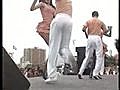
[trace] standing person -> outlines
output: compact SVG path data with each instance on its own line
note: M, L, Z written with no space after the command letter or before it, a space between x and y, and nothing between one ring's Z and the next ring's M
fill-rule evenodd
M31 6L30 11L33 11L37 9L40 9L41 14L43 19L43 21L38 23L37 28L36 26L37 31L36 32L43 38L47 45L49 45L49 36L50 24L53 19L55 16L55 8L52 3L52 0L39 0L39 3L37 4L36 5L37 1L38 0L34 0Z
M37 4L36 5L37 1L38 0L34 0L31 6L30 11L33 11L37 9L40 9L41 14L43 19L43 21L38 23L37 28L36 26L37 31L36 31L44 40L49 47L49 36L50 24L53 19L54 18L56 13L55 8L55 6L53 6L52 1L53 0L39 0L39 3ZM43 72L43 78L46 79L47 78L46 71L47 66L47 62L46 60L45 65Z
M101 68L99 74L102 75L104 74L104 66L105 54L108 50L107 47L107 43L106 45L103 41L103 35L108 36L106 37L111 37L111 34L112 26L108 26L108 31L111 31L109 33L105 33L105 35L102 31L101 33L101 37L103 46L103 51L102 60L103 58Z
M95 69L94 67L93 74L93 78L97 80L102 78L99 76L99 74L101 67L103 59L102 58L103 52L103 48L102 48L103 46L101 38L101 30L102 30L104 34L108 32L107 28L106 30L106 25L100 20L98 18L99 15L97 11L93 11L95 12L92 12L92 18L86 22L82 30L85 31L86 31L87 28L88 39L86 48L85 59L84 59L78 74L78 78L81 79L82 79L82 75L90 59L93 55L94 50L95 50L96 60Z
M99 74L102 75L104 74L104 66L105 54L108 50L107 51L107 46L103 41L103 55L102 59L103 57L101 68Z
M53 20L51 24L50 33L49 50L48 60L47 65L47 69L48 79L45 80L46 83L53 82L53 81L57 81L58 78L57 77L58 75L56 66L57 62L60 58L61 57L64 61L66 63L70 63L70 65L71 65L73 69L74 67L75 60L69 48L70 38L71 38L72 26L72 4L71 0L55 0L56 6L56 16Z

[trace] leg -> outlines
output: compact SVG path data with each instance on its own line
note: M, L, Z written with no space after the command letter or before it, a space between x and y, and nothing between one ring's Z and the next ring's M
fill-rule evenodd
M103 56L103 46L100 36L99 38L95 38L96 42L96 60L95 69L93 71L93 76L95 76L99 74L103 60L102 58Z
M53 77L56 75L57 69L56 67L58 55L60 46L61 38L61 31L59 27L57 26L59 26L59 22L55 22L55 24L54 22L51 28L50 35L49 50L49 52L47 64L47 70L48 78Z
M104 73L104 56L103 54L103 59L100 72L100 75L103 75Z
M70 38L71 38L72 26L72 22L70 17L68 16L64 16L64 27L62 29L62 37L61 42L60 53L63 58L64 58L65 62L65 63L70 64L70 65L72 69L73 72L74 70L74 73L76 69L76 65L77 65L74 57L71 52L69 48Z
M49 45L49 33L39 32L39 35L43 38L47 45Z
M92 46L92 40L88 38L88 43L86 49L85 58L82 63L81 67L78 74L79 79L81 79L81 75L82 75L86 67L89 62L90 59L93 55L94 48Z
M95 67L96 56L95 51L94 49L92 60L92 64L90 70L89 78L92 78L93 74L93 71Z
M39 32L39 35L43 38L47 45L49 45L49 33ZM47 63L48 59L45 63L43 70L42 76L44 77L42 78L46 80L47 78Z

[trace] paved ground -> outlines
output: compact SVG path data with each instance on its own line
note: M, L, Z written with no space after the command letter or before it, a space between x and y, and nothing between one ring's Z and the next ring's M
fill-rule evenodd
M29 78L30 84L31 82L31 85L29 89L30 90L119 90L118 87L119 87L118 84L118 75L105 75L104 74L103 79L99 80L90 80L87 75L86 77L85 75L84 79L80 80L82 79L77 79L79 78L75 75L62 75L62 77L61 75L56 83L48 84L46 84L42 78L42 77Z

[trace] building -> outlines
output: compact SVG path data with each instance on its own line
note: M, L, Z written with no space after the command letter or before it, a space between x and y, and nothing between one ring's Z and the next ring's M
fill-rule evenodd
M46 51L45 49L40 49L36 47L33 48L25 48L24 51L24 55L21 59L21 66L24 67L28 64L35 65L33 66L39 65L42 70L44 63L45 65Z

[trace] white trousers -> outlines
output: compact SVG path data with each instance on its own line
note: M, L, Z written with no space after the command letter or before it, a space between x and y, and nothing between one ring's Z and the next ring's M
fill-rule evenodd
M103 55L102 60L103 58L101 67L100 71L100 74L103 75L104 73L104 59L105 55Z
M54 77L56 75L57 71L56 65L57 65L58 60L59 60L63 59L64 63L67 63L71 65L72 67L74 64L75 60L69 48L70 39L72 30L72 19L69 15L62 13L57 14L56 16L51 23L50 28L49 47L48 61L47 64L47 71L48 77Z
M98 75L100 71L103 60L102 58L103 56L102 57L103 53L103 45L101 39L101 37L97 35L89 35L88 38L87 44L86 48L85 59L84 59L80 69L79 70L79 74L81 74L82 75L85 69L88 64L90 59L93 55L94 50L96 50L96 62L95 67L93 71L93 76Z

